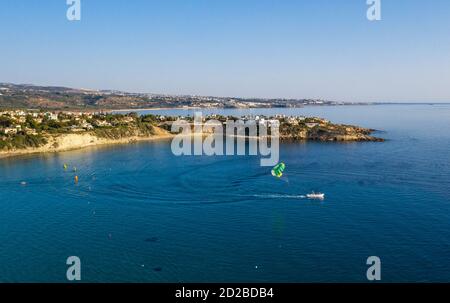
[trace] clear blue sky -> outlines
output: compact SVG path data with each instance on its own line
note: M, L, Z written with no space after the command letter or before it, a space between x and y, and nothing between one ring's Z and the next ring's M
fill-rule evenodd
M82 0L82 21L69 23L66 18L66 0L0 0L0 82L28 83L102 89L116 89L141 92L257 97L321 98L348 101L450 101L450 0L382 0L382 22L369 22L366 18L366 0L124 0Z

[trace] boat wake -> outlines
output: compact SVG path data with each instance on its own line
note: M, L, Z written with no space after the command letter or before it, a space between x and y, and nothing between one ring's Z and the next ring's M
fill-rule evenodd
M312 193L310 194L302 195L298 195L278 194L272 194L260 195L262 194L253 195L252 197L260 198L273 199L305 199L324 200L325 196L324 194L320 193Z
M254 195L252 196L258 198L277 199L303 199L307 198L306 195L295 195L277 194L269 194L265 195Z

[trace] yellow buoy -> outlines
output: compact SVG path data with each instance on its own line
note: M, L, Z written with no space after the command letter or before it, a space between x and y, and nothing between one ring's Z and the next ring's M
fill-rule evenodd
M78 183L79 179L78 176L75 176L74 179L75 183Z

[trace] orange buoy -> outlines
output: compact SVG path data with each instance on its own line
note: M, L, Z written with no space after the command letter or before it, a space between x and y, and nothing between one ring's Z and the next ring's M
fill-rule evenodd
M79 178L77 177L79 176L75 176L74 179L75 183L78 183Z

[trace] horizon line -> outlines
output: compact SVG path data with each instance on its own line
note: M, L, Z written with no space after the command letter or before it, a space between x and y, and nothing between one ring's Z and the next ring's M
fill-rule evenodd
M225 95L194 94L159 93L151 92L142 92L108 88L104 88L100 89L96 88L87 88L64 85L46 84L24 83L5 82L1 81L0 85L29 86L36 87L59 88L78 90L89 92L113 92L129 94L154 95L155 96L184 97L206 97L227 98L234 99L232 98L247 100L255 99L264 100L292 100L296 101L307 100L315 100L320 101L353 104L363 103L366 104L450 104L450 100L440 101L428 101L424 100L418 101L410 101L406 100L402 101L398 100L393 100L385 101L387 100L369 101L344 101L332 99L305 97L297 98L289 97L258 97L254 96L248 97Z

